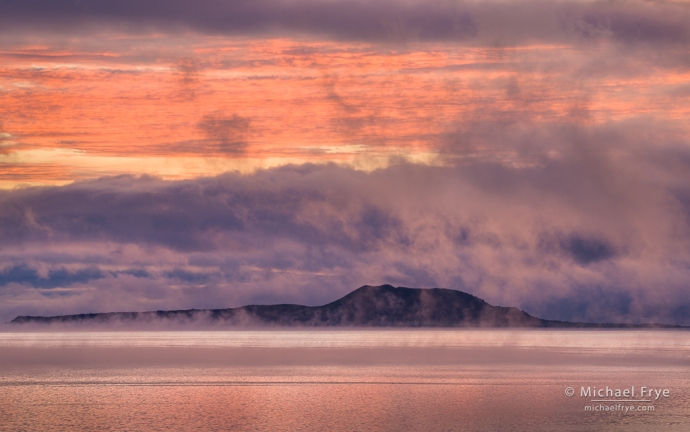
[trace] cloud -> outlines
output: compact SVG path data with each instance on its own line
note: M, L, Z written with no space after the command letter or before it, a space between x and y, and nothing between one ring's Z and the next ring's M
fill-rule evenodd
M85 268L74 271L70 271L65 268L50 269L46 277L40 277L38 271L25 265L19 265L6 268L0 272L0 287L12 283L28 284L36 288L54 288L64 286L70 286L76 283L84 283L96 279L104 278L104 274L96 267Z
M241 154L245 152L248 144L245 140L250 124L250 119L234 114L229 117L223 116L222 113L212 113L205 116L198 124L199 128L206 134L207 140L215 145L218 152L226 154Z
M585 265L596 262L609 259L615 256L615 252L612 247L602 240L592 238L586 239L575 235L573 235L561 242L561 247L566 251L571 254L574 260L581 264Z
M2 314L10 319L15 314L227 307L253 303L325 304L363 284L389 283L416 287L444 287L465 290L495 304L517 306L544 318L589 321L649 321L690 324L684 312L690 303L686 288L690 275L690 157L682 134L672 125L650 122L564 125L522 121L477 132L470 142L460 143L464 136L447 141L445 167L403 163L368 173L337 165L289 165L244 175L229 173L220 176L177 181L131 176L106 177L58 187L35 187L0 192L0 254ZM468 157L489 145L494 155L513 151L511 158ZM71 294L45 297L48 289Z
M196 98L197 92L200 82L199 83L200 73L198 62L191 58L184 58L177 61L176 64L177 71L179 75L179 88L174 96L181 100L192 100Z
M602 2L524 0L515 2L497 1L472 1L462 2L421 0L413 1L396 0L376 1L303 0L293 1L280 0L240 1L228 2L217 0L162 2L158 0L125 0L114 2L99 0L87 2L46 0L35 1L7 0L0 7L0 13L5 25L50 27L63 29L77 27L92 29L105 23L116 25L126 24L128 28L181 30L186 28L205 33L265 35L308 34L347 40L361 40L385 42L416 41L467 41L471 43L512 45L530 41L538 42L611 40L628 44L644 43L685 45L690 37L689 10L686 4L678 2L654 2L638 1Z
M510 44L464 40L400 45L330 42L292 34L288 39L256 39L249 37L209 37L199 34L129 35L109 28L103 34L81 37L15 32L17 40L4 41L7 72L15 84L4 87L3 116L5 139L1 187L11 187L21 182L61 182L118 173L150 173L178 179L235 168L245 173L260 166L327 160L352 163L371 170L401 158L436 163L439 152L445 160L468 158L534 164L559 152L580 148L575 141L606 142L604 133L616 141L631 139L637 145L655 140L659 134L687 135L687 110L683 100L683 84L690 62L682 48L641 43L610 43L584 38L561 41L555 32L540 45L523 38L509 38ZM639 134L621 134L622 129L606 131L606 123L624 120Z
M495 304L519 306L545 318L606 321L654 321L688 323L690 264L690 173L683 77L690 63L683 51L690 41L690 16L686 4L636 1L606 2L266 1L136 2L20 2L12 0L0 3L3 41L16 34L6 59L25 59L8 69L21 85L11 88L0 141L5 179L15 181L86 178L101 156L166 156L163 165L194 154L222 167L239 166L251 158L326 155L342 165L289 165L243 175L236 173L170 182L151 176L113 176L81 181L58 187L32 187L0 192L0 315L235 306L250 303L326 303L365 283L466 289ZM367 173L345 166L338 148L368 162L379 152L389 167ZM62 159L86 158L72 171L50 152L22 156L18 149L54 146L57 141L71 148ZM37 27L64 34L42 48L29 46ZM61 125L75 131L11 129L30 124ZM428 155L429 165L406 163L406 153ZM87 123L83 114L105 106L111 110ZM108 38L71 38L71 33L93 34L106 31ZM84 91L105 97L82 105ZM256 42L251 36L291 38ZM237 89L229 106L227 86ZM109 87L129 89L126 98ZM208 33L242 38L205 38ZM137 75L140 90L128 84ZM79 67L65 68L68 59Z

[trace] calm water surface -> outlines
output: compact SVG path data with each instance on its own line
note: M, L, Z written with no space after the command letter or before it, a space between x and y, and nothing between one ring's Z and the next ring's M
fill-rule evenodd
M261 331L195 332L46 332L0 333L0 430L360 430L485 431L561 430L690 431L690 331L468 330L405 330ZM582 389L607 387L614 391L635 388L636 398L581 396ZM638 396L641 388L668 389L668 397ZM565 394L568 386L576 392L572 397Z

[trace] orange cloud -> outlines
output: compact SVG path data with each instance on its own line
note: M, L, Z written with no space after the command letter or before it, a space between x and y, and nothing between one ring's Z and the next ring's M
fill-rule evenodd
M465 47L447 43L423 43L394 47L348 42L326 42L279 39L255 40L194 36L184 39L170 36L132 37L115 35L88 45L85 41L6 46L0 56L0 116L2 184L12 185L22 167L27 167L21 177L32 182L52 183L98 175L141 171L170 178L186 178L236 169L243 171L288 163L336 161L366 168L385 166L389 158L406 158L430 164L444 149L445 137L480 122L602 123L643 116L679 121L687 119L690 107L677 93L690 76L686 69L653 65L648 56L622 55L612 46L582 47L543 44L503 48ZM468 154L477 155L497 146L495 142L475 143ZM612 57L627 63L621 68L602 62ZM49 152L69 153L69 157L50 160Z

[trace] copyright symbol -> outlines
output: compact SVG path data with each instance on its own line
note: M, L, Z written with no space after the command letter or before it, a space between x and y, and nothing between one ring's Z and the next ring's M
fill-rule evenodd
M571 397L573 396L575 392L574 388L570 387L567 387L565 390L565 392L566 396Z

